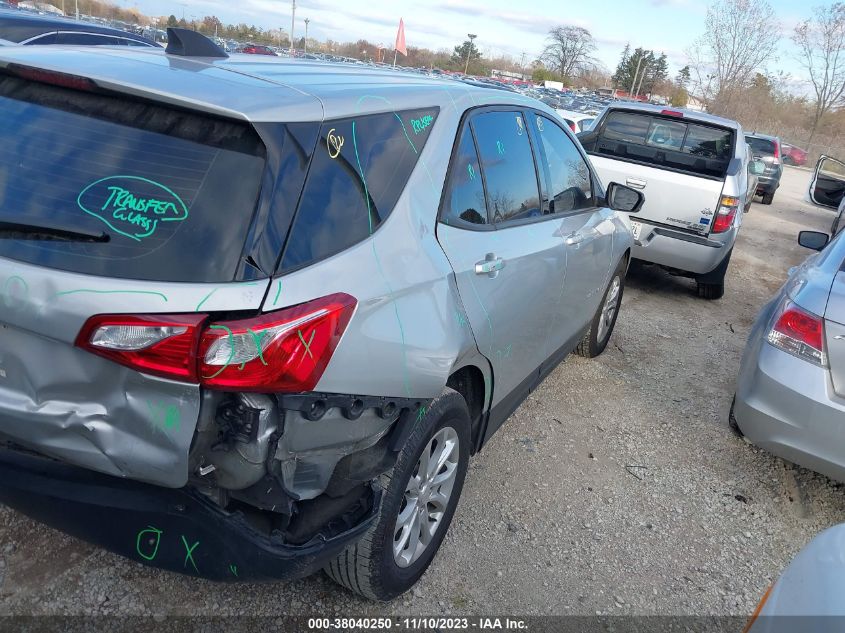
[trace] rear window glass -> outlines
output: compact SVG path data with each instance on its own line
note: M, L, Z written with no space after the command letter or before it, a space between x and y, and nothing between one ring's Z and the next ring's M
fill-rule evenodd
M755 137L747 137L746 138L747 143L751 146L754 153L756 155L774 156L775 152L775 144L772 140Z
M723 178L733 153L733 131L724 128L645 113L617 111L609 113L594 147L587 147L596 153L665 168L689 172L699 175Z
M258 197L264 162L264 148L253 129L243 124L97 94L78 92L0 75L0 135L6 141L0 156L0 222L47 228L69 228L83 233L107 235L108 242L50 240L0 237L0 256L62 270L102 276L163 281L218 282L233 281Z
M300 203L282 260L282 270L302 267L335 254L365 239L374 232L392 211L405 187L429 136L438 114L438 108L385 113L324 122Z

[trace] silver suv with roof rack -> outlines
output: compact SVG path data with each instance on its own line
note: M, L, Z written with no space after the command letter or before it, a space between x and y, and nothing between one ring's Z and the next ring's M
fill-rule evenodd
M552 110L520 95L417 76L343 65L227 54L190 30L170 29L168 51L5 49L0 52L0 127L6 140L0 169L0 500L39 520L147 565L219 581L292 578L324 568L334 580L369 598L387 600L410 588L432 561L455 511L471 454L480 450L518 405L569 352L596 357L607 345L618 315L632 242L626 215L642 206L642 194L615 183L604 187L577 141Z

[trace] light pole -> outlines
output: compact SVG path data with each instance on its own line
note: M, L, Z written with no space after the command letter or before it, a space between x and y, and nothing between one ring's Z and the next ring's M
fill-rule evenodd
M78 2L78 0L75 0L75 6L76 20L79 21L80 17Z
M469 39L469 46L467 52L465 67L465 76L468 71L468 66L470 57L473 47L473 40L478 36L475 34L466 34Z
M296 4L296 0L292 0L292 7L291 28L290 37L291 41L290 46L290 56L293 57L294 55L294 30L295 18Z
M308 30L310 19L305 17L304 21L305 25L305 32L304 49L304 53L308 54L307 53L307 48Z

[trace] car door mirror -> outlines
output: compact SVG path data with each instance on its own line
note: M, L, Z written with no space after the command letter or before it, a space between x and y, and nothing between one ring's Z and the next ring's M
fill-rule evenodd
M765 162L758 160L752 160L750 164L750 172L754 175L761 176L765 171Z
M820 251L827 245L830 239L828 234L816 231L800 231L798 237L798 241L799 245L813 250Z
M644 202L644 195L640 192L630 187L613 182L608 185L606 196L607 206L614 210L630 213L635 213L640 210Z

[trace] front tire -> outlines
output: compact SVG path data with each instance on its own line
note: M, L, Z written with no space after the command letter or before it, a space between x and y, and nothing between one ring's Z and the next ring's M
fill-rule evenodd
M611 281L608 286L588 330L575 349L575 353L586 358L594 358L601 354L605 349L615 326L621 304L624 288L625 277L627 269L627 259L623 259L611 277Z
M381 601L388 601L409 590L428 568L443 541L461 494L469 460L471 437L471 420L466 401L458 392L446 387L427 409L404 446L392 470L380 477L378 483L383 491L381 507L376 521L358 542L351 545L323 569L327 575L337 583L366 598Z
M771 205L773 202L773 200L775 193L774 191L770 192L767 192L763 194L762 199L762 204L767 205Z

